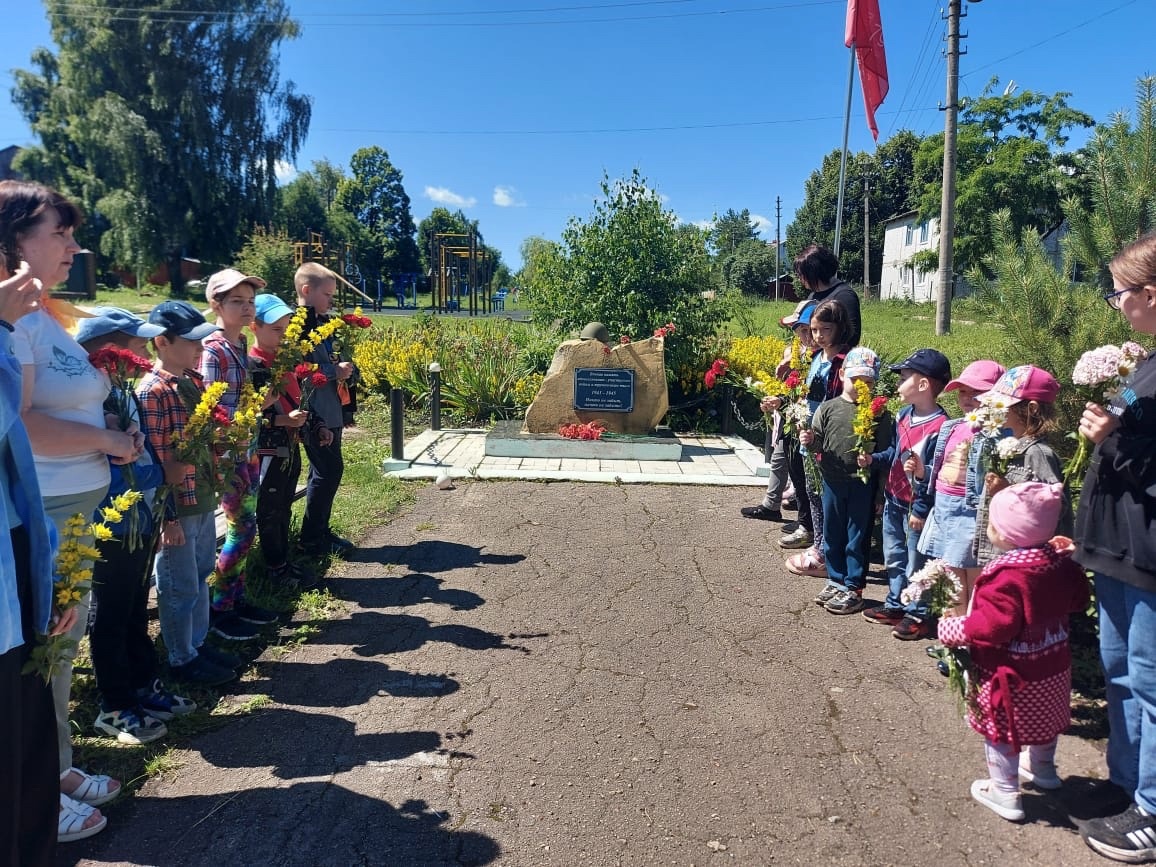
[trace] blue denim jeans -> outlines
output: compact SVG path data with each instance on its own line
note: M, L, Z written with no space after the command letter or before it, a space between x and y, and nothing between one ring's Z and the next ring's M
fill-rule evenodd
M855 479L831 482L824 478L822 495L823 533L823 549L827 566L829 582L850 590L862 590L866 583L866 547L864 537L871 524L871 511L873 507L872 486Z
M215 567L217 538L215 515L212 511L203 514L180 517L180 521L185 537L185 544L180 546L162 546L157 555L155 565L160 626L171 666L185 665L197 657L197 649L207 637L209 621L209 594L208 579Z
M1095 573L1095 590L1099 611L1101 656L1105 674L1110 731L1107 750L1109 780L1134 794L1135 802L1147 811L1156 813L1156 643L1151 639L1156 633L1156 593L1148 592L1100 573Z
M884 602L885 608L904 609L906 613L922 618L927 616L927 606L920 602L914 602L906 606L901 602L900 595L912 574L924 565L927 558L917 550L920 533L912 530L908 524L909 507L890 497L885 497L882 518L882 532L884 560L889 582L889 591Z

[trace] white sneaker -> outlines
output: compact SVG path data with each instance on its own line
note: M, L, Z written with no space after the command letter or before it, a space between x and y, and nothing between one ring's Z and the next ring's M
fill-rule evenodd
M788 549L801 549L810 547L813 541L812 535L801 526L779 539L778 544L781 548Z
M164 723L158 719L142 711L138 708L119 711L100 713L92 726L97 732L114 738L121 743L139 745L149 743L165 736L168 731Z
M971 794L974 799L1008 821L1018 822L1025 820L1025 814L1022 808L1022 796L1017 792L1013 794L1000 792L996 789L992 780L988 779L975 780L971 787Z
M1029 752L1025 750L1019 755L1019 776L1024 780L1033 784L1040 789L1053 790L1061 788L1062 782L1057 773L1055 763L1032 765Z

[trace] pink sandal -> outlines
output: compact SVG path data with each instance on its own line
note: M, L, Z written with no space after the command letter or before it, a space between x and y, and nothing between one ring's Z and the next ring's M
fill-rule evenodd
M791 556L785 562L786 567L791 573L801 575L827 578L828 574L825 561L810 548L804 551Z

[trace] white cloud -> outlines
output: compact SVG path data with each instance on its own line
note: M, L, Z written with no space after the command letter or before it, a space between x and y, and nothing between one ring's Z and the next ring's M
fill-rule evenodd
M474 206L477 202L476 198L472 197L465 197L458 194L445 187L438 187L426 186L424 190L424 195L431 200L440 204L463 208L469 208Z
M518 198L516 188L509 186L495 186L493 193L493 204L500 207L524 207L526 203Z
M294 180L298 173L296 166L286 161L279 160L275 162L274 168L276 181L281 185L286 184Z
M702 220L692 221L689 223L699 229L708 231L714 228L714 219L706 219Z
M756 230L766 239L773 240L775 225L773 219L757 214L751 214L750 219L755 225Z

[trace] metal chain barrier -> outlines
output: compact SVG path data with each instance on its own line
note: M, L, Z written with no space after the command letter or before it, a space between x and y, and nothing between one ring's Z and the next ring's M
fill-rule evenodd
M734 416L743 427L752 431L761 429L766 430L766 418L765 414L755 423L749 423L742 414L737 404L737 401L732 399L731 406Z

